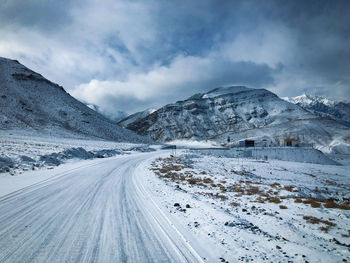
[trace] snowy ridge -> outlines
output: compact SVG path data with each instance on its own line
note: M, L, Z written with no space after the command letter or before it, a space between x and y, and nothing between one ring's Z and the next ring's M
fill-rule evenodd
M317 115L310 111L280 98L273 93L264 89L253 89L239 86L212 89L206 93L195 94L186 100L167 105L133 122L121 120L120 124L129 129L158 141L167 142L179 140L198 141L214 141L221 144L226 143L229 136L231 143L240 140L248 138L259 140L266 139L276 146L280 145L281 139L296 138L305 143L312 144L322 151L332 152L333 146L346 152L350 152L349 128L327 117Z
M148 136L155 140L164 141L170 141L178 139L185 139L204 140L229 131L235 132L262 127L269 125L273 125L297 119L304 119L317 118L314 115L293 104L287 102L278 98L275 94L263 89L250 89L243 87L232 87L228 88L217 88L204 94L197 94L184 101L179 101L173 104L169 104L161 108L145 117L124 126L140 134Z
M230 87L222 87L216 88L202 95L202 98L212 98L224 95L240 93L241 92L251 91L253 90L243 86L234 86Z
M350 103L339 101L331 100L324 97L311 95L307 94L302 94L302 95L290 98L288 97L282 98L287 101L295 104L319 116L324 117L328 117L333 119L346 126L350 127Z
M302 95L290 98L288 97L286 97L282 98L289 102L300 105L300 106L305 107L311 105L318 104L316 103L321 103L328 106L331 106L337 103L336 101L332 100L319 96L309 95L304 93Z
M132 132L122 128L72 97L60 86L49 81L39 74L27 68L16 61L0 57L0 126L2 130L24 131L33 132L59 137L63 136L68 137L85 136L117 141L144 143L150 141Z
M154 109L150 108L150 109L143 110L145 111L135 113L125 118L120 120L118 123L120 126L125 127L132 123L133 123L140 120L141 119L146 117L156 111L156 109Z

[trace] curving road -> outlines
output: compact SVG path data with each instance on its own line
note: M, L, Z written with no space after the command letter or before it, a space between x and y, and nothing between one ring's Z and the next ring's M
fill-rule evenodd
M141 175L137 168L143 161L155 157L158 153L149 153L105 159L87 163L82 167L67 171L52 179L33 185L0 198L0 262L136 262L200 262L203 261L152 200L150 193L145 189L139 179Z

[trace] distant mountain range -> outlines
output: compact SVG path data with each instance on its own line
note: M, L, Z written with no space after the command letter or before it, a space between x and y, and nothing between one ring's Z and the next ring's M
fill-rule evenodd
M129 130L124 129L72 97L60 86L46 79L41 75L25 67L17 61L4 58L0 58L0 129L18 132L30 132L37 135L44 134L49 134L52 136L75 136L92 137L123 142L148 142L151 141Z
M350 103L339 101L330 100L324 97L304 94L296 97L287 98L289 97L282 98L287 101L295 104L321 117L329 117L349 127L350 127Z
M166 105L157 110L149 109L129 116L116 123L119 118L113 120L107 118L99 114L100 110L96 105L87 106L72 97L60 86L48 80L14 60L0 58L0 130L15 131L28 131L37 134L45 133L54 136L85 136L117 141L134 142L150 142L150 139L161 142L168 142L176 140L194 140L201 141L210 140L222 144L227 142L229 137L231 143L244 139L266 140L273 144L278 144L282 139L297 138L303 142L313 144L323 151L346 153L350 153L350 104L345 102L337 102L314 96L304 95L293 98L282 99L270 91L263 89L255 89L239 86L217 88L205 93L198 93L185 100ZM125 114L120 112L120 119Z
M166 105L155 111L138 113L119 122L124 127L155 140L165 142L182 139L193 140L211 140L221 143L226 143L228 138L234 141L249 138L260 140L264 138L276 144L282 139L289 138L298 138L302 141L315 144L319 149L330 151L332 147L343 143L347 146L350 142L350 129L342 123L327 116L321 116L296 104L283 100L273 93L264 89L253 89L241 86L217 88L205 93L199 93L185 100Z
M87 106L97 112L104 116L108 119L116 123L128 117L128 115L126 112L122 111L114 111L113 114L108 113L104 111L98 106L94 104L90 104L86 103Z

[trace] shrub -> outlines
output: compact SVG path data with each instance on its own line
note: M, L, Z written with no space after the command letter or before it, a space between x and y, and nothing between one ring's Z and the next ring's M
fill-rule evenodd
M286 186L285 185L284 190L291 192L292 192L294 187L290 185L291 186Z
M324 205L325 208L337 208L337 204L333 201L331 200L327 200L325 204Z
M339 209L346 210L350 210L350 206L349 205L344 203L345 204L339 204L338 207Z
M320 230L326 233L328 233L330 227L325 227L323 226L319 228Z
M281 203L281 200L277 197L269 197L265 199L268 201L268 202L277 204Z
M198 180L194 178L191 178L187 180L190 185L193 185L197 183L198 181Z
M316 202L312 201L314 202L311 202L311 207L316 208L320 207L322 205L320 203Z
M269 185L274 188L280 187L280 184L276 182L272 184Z
M213 180L212 179L207 177L208 178L204 178L203 181L205 183L210 184L208 183L213 183Z

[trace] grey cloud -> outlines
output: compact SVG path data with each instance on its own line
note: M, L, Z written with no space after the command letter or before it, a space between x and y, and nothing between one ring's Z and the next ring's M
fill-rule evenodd
M68 0L52 1L17 0L3 0L0 6L0 25L13 25L32 28L36 30L43 31L47 34L51 33L61 27L67 26L73 21L69 13L73 1Z
M341 0L279 1L208 0L194 1L177 0L171 1L160 1L156 0L140 1L89 0L63 1L8 0L0 4L0 55L17 59L47 77L63 85L78 98L106 107L110 111L123 109L131 112L156 105L157 106L220 86L236 84L268 88L282 96L295 96L305 91L333 97L350 98L350 47L350 2Z
M81 85L73 91L73 95L91 103L99 105L101 109L112 114L113 106L118 105L118 109L131 113L147 108L157 108L165 104L178 100L185 99L195 93L203 92L218 86L235 85L246 85L252 87L263 87L269 85L273 85L274 81L273 75L280 71L281 67L272 68L265 64L258 64L251 62L236 62L223 58L220 53L213 53L204 58L189 56L179 56L175 58L171 64L167 66L157 67L148 73L130 74L125 81L114 80L106 81L102 81L94 80L89 83Z

